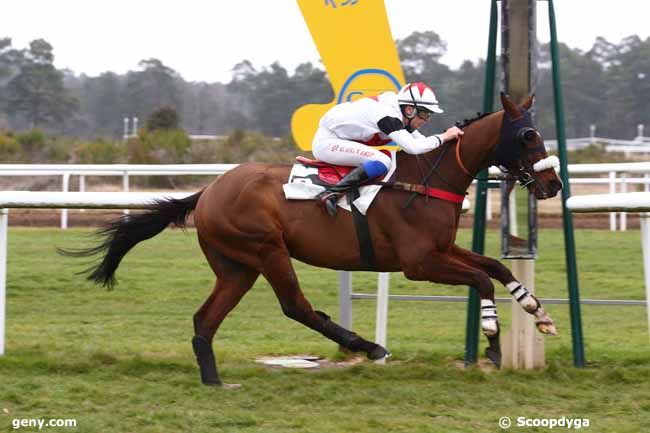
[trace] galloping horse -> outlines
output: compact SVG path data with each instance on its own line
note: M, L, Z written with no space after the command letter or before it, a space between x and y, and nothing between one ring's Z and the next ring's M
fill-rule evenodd
M285 315L320 333L349 350L365 352L370 359L380 359L390 355L386 349L334 323L326 313L314 310L302 292L291 261L291 257L314 266L351 271L365 271L360 252L348 247L357 244L353 219L349 212L340 212L333 220L318 201L286 200L281 186L287 182L291 166L247 162L228 172L194 195L181 199L167 199L154 202L146 212L122 217L99 232L105 239L95 248L63 252L76 257L104 253L102 261L90 270L89 280L111 286L120 261L134 245L159 233L172 223L182 227L192 211L200 246L216 277L215 289L193 317L195 335L192 342L204 385L222 386L215 362L212 340L220 324L262 274L272 286ZM501 262L458 247L455 242L461 209L460 203L425 196L428 187L463 195L479 171L496 164L516 178L540 199L554 197L563 185L553 169L553 157L548 157L541 137L533 125L529 111L533 101L531 96L520 108L502 93L501 98L503 110L471 119L461 125L465 133L461 140L448 143L429 153L417 156L398 151L395 182L425 193L409 200L410 194L389 185L383 187L366 215L376 253L376 272L403 272L407 279L476 287L482 304L482 328L492 347L498 349L498 326L492 277L506 286L526 311L535 316L538 329L545 334L555 334L553 322L536 298L525 289Z

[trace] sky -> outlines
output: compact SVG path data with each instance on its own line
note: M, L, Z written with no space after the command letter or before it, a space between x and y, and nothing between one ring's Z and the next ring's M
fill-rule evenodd
M307 61L318 63L319 55L295 0L63 0L2 0L0 11L0 37L11 37L14 48L25 48L31 40L42 38L53 44L56 68L70 68L74 73L96 76L107 70L122 74L130 70L137 70L139 61L148 58L158 58L188 81L229 82L232 76L232 66L246 58L258 69L277 61L292 73L296 66ZM486 56L490 0L384 0L394 40L404 38L415 31L435 30L447 43L448 53L441 61L456 69L465 59L475 61ZM650 36L647 14L642 12L643 0L555 0L559 40L574 48L588 50L599 35L614 43L635 33L644 39ZM541 41L549 41L547 6L546 1L538 1L538 36Z

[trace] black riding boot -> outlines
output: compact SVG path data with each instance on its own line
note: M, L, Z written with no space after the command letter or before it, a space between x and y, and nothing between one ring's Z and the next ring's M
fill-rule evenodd
M328 187L327 190L320 195L320 201L324 204L329 215L333 217L336 216L337 210L337 202L341 195L350 189L360 186L363 182L367 181L369 177L363 166L359 166L351 171L345 176L335 185Z

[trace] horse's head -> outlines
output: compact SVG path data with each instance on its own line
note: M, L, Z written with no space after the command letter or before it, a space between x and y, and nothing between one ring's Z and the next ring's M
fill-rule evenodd
M563 186L561 181L554 170L559 164L557 157L548 155L541 135L535 127L529 110L533 104L534 96L530 96L520 108L502 92L501 99L504 110L504 114L500 132L500 136L495 155L494 162L504 171L517 178L521 185L534 193L539 200L554 197Z

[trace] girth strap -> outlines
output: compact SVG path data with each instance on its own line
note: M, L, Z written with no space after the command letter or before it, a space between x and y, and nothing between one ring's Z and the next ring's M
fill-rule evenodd
M369 271L373 271L376 270L376 260L367 217L360 212L353 203L360 195L358 188L353 188L348 191L348 200L352 214L356 230L362 264L364 268Z

